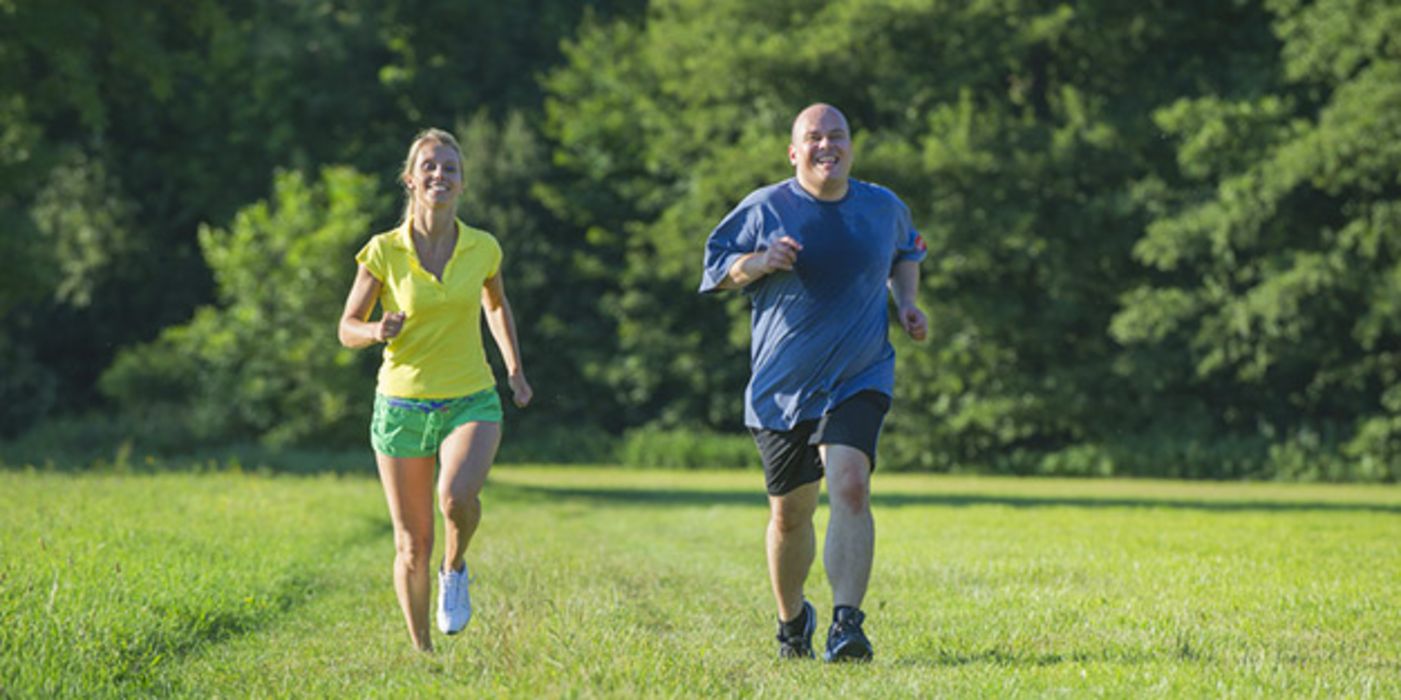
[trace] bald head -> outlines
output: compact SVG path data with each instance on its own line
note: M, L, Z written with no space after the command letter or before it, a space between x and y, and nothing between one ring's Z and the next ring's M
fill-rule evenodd
M791 128L791 143L799 144L810 127L814 125L830 125L839 124L841 129L847 132L848 138L850 129L846 118L840 110L830 104L822 103L814 103L801 111L795 119Z
M849 125L845 117L837 108L825 103L818 103L805 108L793 122L789 151L790 162L795 168L795 175L800 185L817 199L828 201L840 200L847 192L852 156Z

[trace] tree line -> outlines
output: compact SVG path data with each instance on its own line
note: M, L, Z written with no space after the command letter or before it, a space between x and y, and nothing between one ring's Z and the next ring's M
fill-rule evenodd
M745 300L695 294L703 237L747 191L791 174L784 155L789 121L807 103L826 100L845 110L855 131L856 175L900 192L930 248L920 291L933 338L921 346L898 339L898 400L881 447L891 468L1035 473L1392 480L1401 466L1401 42L1401 7L1381 0L1116 2L813 0L505 3L500 6L405 2L153 2L134 7L64 0L0 4L0 364L0 425L11 436L47 418L100 410L198 441L256 438L275 444L331 444L363 439L375 354L339 350L333 331L358 246L394 222L400 196L392 180L411 133L428 124L454 129L467 149L465 219L498 235L538 405L511 417L519 440L560 430L615 435L632 429L737 432L748 362Z

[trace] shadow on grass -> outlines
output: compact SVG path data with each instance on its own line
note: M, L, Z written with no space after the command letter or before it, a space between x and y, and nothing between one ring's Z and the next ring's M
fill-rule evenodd
M1315 501L1263 500L1220 500L1169 498L1074 497L995 494L938 494L884 493L877 491L871 497L875 507L909 507L913 506L959 508L989 506L1020 508L1128 508L1190 510L1225 512L1302 512L1311 511L1401 514L1401 504L1359 502L1353 503ZM488 487L516 498L531 500L577 499L604 502L614 505L645 507L671 505L711 506L765 506L768 500L760 486L754 490L636 489L530 485L492 482Z
M147 454L126 445L104 452L62 451L38 453L21 449L13 450L0 443L0 471L38 471L51 473L136 475L170 473L246 473L314 476L331 474L339 476L377 478L375 459L370 449L332 451L315 449L271 448L254 445L239 445L215 447L195 453L166 455Z
M112 683L119 688L155 690L159 681L159 671L201 649L256 632L272 625L334 584L334 580L321 562L306 566L304 561L291 562L287 571L268 586L245 595L226 598L211 608L185 602L152 606L147 614L154 623L115 641L116 657L110 670ZM364 517L354 531L331 548L338 551L378 540L388 541L393 529L386 518Z
M159 671L198 650L257 630L302 604L320 587L321 581L314 575L298 571L284 576L271 586L245 596L222 601L213 608L176 603L152 606L145 612L151 623L111 641L114 656L108 669L110 680L116 687L154 689L159 680Z

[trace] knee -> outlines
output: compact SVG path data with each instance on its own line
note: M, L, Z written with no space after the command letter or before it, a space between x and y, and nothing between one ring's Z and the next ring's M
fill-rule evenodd
M444 489L438 493L439 508L445 517L455 520L468 513L480 509L480 501L477 493L455 493L450 490Z
M814 509L778 502L771 507L771 526L781 533L787 534L811 526Z
M431 531L425 532L413 532L405 530L396 533L395 540L396 556L412 569L425 567L429 560L433 546L433 535Z
M841 508L853 514L861 514L868 510L870 496L869 479L856 476L848 476L848 478L837 479L829 482L829 496L833 505Z

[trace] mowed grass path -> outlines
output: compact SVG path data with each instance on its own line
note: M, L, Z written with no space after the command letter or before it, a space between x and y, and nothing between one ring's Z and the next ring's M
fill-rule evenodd
M318 697L909 696L1401 696L1401 488L965 478L880 474L876 476L877 562L866 606L877 660L861 667L778 662L762 546L766 509L757 472L648 472L577 468L497 467L485 493L486 518L470 553L477 615L463 635L436 638L436 654L411 651L390 582L391 533L379 485L373 477L297 477L231 473L128 475L0 471L0 697L148 695ZM831 602L819 560L808 593L825 617Z

